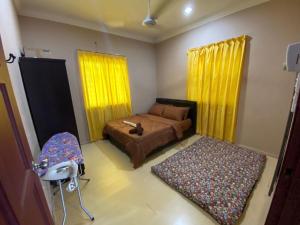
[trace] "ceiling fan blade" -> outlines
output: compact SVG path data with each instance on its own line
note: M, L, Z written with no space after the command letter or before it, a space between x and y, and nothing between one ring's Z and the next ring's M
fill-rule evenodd
M156 10L151 13L152 17L156 18L156 19L160 16L161 16L163 12L167 9L169 5L172 1L173 0L162 0L160 4L157 8Z

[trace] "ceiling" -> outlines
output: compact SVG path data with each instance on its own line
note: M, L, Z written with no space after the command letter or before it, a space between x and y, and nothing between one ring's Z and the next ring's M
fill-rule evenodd
M142 26L142 22L147 14L147 8L148 0L15 0L17 8L18 14L21 15L44 19L73 25L115 34L148 42L158 42L206 23L219 18L262 3L270 0L151 0L151 13L157 17L157 26L150 28ZM185 6L190 6L194 9L188 17L183 14Z

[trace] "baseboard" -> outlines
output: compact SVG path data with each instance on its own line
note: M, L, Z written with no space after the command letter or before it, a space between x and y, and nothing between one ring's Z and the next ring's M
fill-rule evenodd
M246 148L250 150L254 151L258 153L264 154L270 157L278 159L278 156L274 154L267 152L264 151L256 148L241 144L235 143L234 144L240 147ZM198 137L202 137L202 135L196 133L195 135L200 136Z
M263 154L268 155L266 156L272 157L278 159L278 156L274 154L267 152L264 151L253 147L247 146L242 144L238 144L236 143L237 146L249 149L250 150Z
M48 205L49 210L52 216L54 215L54 201L52 193L52 188L49 181L45 181L41 180L41 183L44 194Z

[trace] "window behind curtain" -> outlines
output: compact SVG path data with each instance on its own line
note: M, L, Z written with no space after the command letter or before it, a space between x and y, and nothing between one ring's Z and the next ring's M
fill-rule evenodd
M78 56L82 86L85 109L86 112L91 142L102 138L102 131L106 122L131 115L131 102L128 72L127 59L123 56L95 53L84 51L78 51Z

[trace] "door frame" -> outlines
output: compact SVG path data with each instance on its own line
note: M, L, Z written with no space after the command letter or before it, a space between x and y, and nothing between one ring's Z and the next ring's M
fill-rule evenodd
M299 96L298 96L296 109L294 115L293 121L284 157L277 184L274 195L268 215L266 220L265 225L300 225L300 214L299 214L300 208L300 100ZM297 209L299 215L296 215Z

